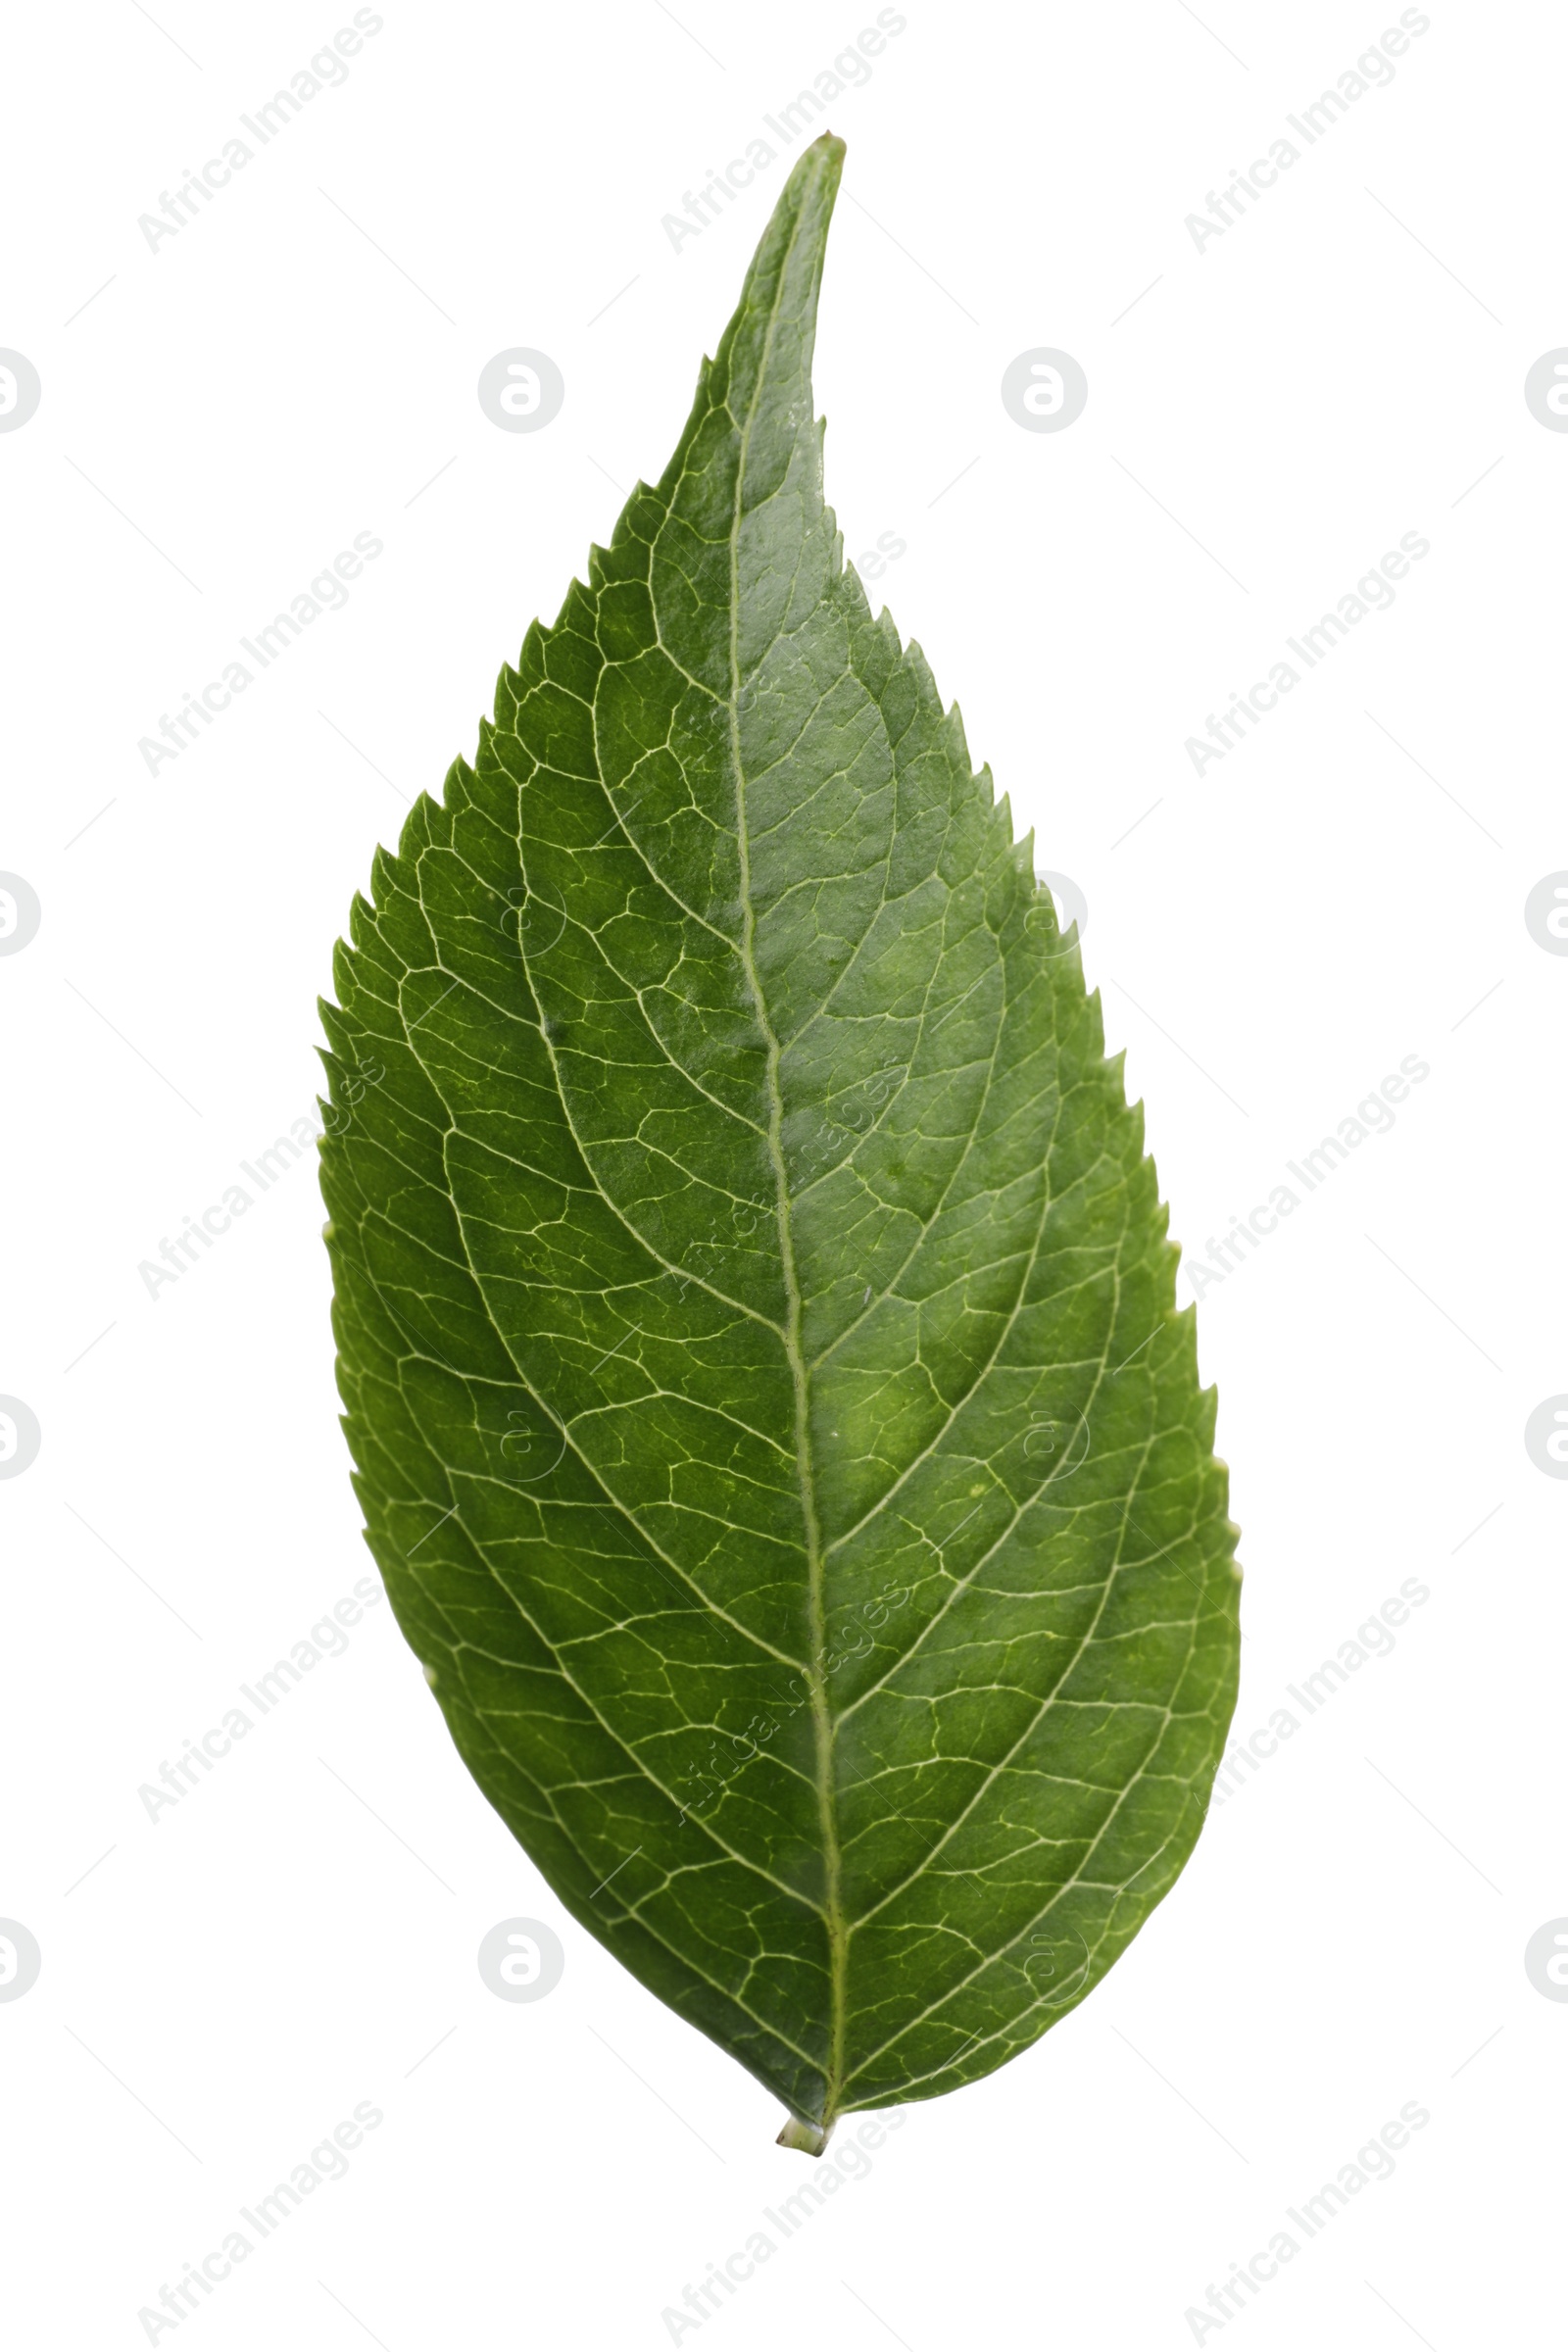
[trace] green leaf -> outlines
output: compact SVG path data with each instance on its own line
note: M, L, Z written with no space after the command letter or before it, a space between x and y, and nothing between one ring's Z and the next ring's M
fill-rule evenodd
M1238 1640L1234 1530L1153 1170L1077 957L918 651L870 611L825 504L809 375L819 277L844 147L829 136L801 156L659 487L641 484L551 628L531 627L468 763L415 808L337 953L324 1163L341 1389L369 1544L465 1763L569 1911L640 1980L784 2098L789 2144L817 2147L839 2112L932 2096L988 2073L1060 2020L1111 1964L1173 1882L1196 1838L1234 1700Z

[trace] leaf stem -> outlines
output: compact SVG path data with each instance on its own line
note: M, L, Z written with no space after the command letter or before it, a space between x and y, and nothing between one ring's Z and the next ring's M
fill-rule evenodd
M834 2127L831 2123L822 2128L803 2118L790 2116L777 2135L775 2144L800 2150L813 2157L824 2154Z

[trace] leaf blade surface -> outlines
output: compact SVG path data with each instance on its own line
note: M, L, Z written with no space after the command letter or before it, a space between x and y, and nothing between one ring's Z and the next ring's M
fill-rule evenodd
M843 148L820 140L793 172L662 483L639 488L552 628L531 627L469 763L416 806L338 953L324 1148L341 1385L369 1544L469 1770L569 1907L637 1976L821 2129L846 2109L936 2094L1003 2063L1084 1996L1171 1884L1195 1838L1235 1695L1235 1536L1153 1173L1077 960L919 652L870 612L825 505L809 373L821 264Z

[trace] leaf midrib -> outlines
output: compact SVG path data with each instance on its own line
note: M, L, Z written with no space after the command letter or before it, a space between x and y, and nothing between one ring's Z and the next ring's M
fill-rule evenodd
M847 2015L848 1939L841 1899L841 1857L834 1785L834 1729L828 1705L824 1557L816 1503L810 1433L808 1374L802 1343L803 1305L796 1273L788 1175L782 1148L783 1103L779 1078L780 1051L755 958L756 911L752 894L746 771L740 739L739 542L750 445L789 270L804 215L798 212L779 265L750 402L739 423L740 438L729 538L729 671L728 721L735 789L742 931L739 953L765 1047L766 1145L774 1175L782 1269L787 1306L784 1344L794 1391L797 1475L807 1545L810 1655L808 1667L816 1760L816 1788L824 1857L824 1916L829 1942L830 2031L821 2123L824 2130L833 2123L843 2079Z

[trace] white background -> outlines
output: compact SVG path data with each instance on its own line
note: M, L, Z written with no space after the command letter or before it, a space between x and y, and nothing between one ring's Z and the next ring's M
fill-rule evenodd
M1183 222L1399 18L1375 0L1020 9L909 0L906 27L827 118L850 143L818 336L829 486L852 556L891 532L907 548L871 591L921 643L1039 855L1086 896L1085 955L1191 1263L1407 1054L1431 1076L1199 1311L1248 1574L1239 1733L1250 1733L1409 1577L1430 1600L1211 1820L1184 1879L1108 1981L1042 2043L979 2086L924 2107L685 2344L1184 2346L1205 2294L1411 2100L1431 2122L1217 2336L1261 2347L1534 2344L1559 2326L1564 2008L1526 1980L1526 1939L1568 1907L1560 1773L1564 1487L1526 1456L1526 1415L1568 1385L1562 1236L1564 959L1526 931L1526 893L1568 861L1561 731L1567 442L1526 410L1526 368L1566 341L1560 160L1568 22L1546 7L1453 5L1246 217L1199 251ZM159 2343L218 2347L662 2346L669 2308L810 2174L751 2078L662 2009L572 1924L468 1782L384 1605L179 1803L150 1820L138 1792L368 1572L336 1409L313 1153L156 1298L137 1269L313 1102L317 994L374 848L462 751L531 616L550 617L635 477L661 471L793 152L677 254L661 221L875 19L869 5L615 0L590 11L388 2L360 56L182 230L151 251L136 222L351 20L330 1L98 3L13 15L0 157L8 250L0 337L40 370L39 412L0 442L7 704L0 861L40 895L38 937L0 964L9 1245L0 1384L39 1416L38 1459L3 1485L0 1910L39 1939L39 1982L0 2013L9 2327L18 2344L111 2348L361 2101L384 2114L351 2162ZM1409 531L1431 554L1237 750L1197 776L1183 745ZM384 543L352 593L154 776L137 745L363 531ZM1006 363L1033 346L1065 348L1088 371L1089 407L1064 433L1020 431L998 393ZM496 2000L474 1966L481 1935L518 1913L563 1935L564 1980L535 2005ZM567 394L548 430L501 433L474 397L482 364L512 344L551 354Z

